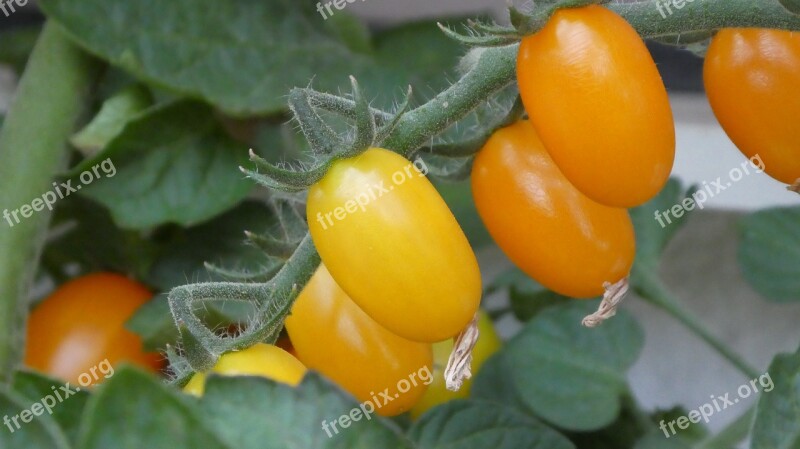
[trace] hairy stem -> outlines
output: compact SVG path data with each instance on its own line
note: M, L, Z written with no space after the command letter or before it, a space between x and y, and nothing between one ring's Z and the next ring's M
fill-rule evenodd
M44 28L32 53L0 135L0 207L12 213L52 189L51 181L66 161L66 142L84 106L91 87L100 67L99 63L70 43L62 31L53 23L47 23ZM27 296L35 275L50 215L47 209L31 214L26 208L29 218L19 215L20 223L9 216L0 223L0 377L7 383L20 362L24 346L25 332L28 311Z

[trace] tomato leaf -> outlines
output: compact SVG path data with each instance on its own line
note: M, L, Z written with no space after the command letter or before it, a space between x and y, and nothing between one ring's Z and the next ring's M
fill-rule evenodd
M152 108L127 124L122 132L108 144L100 154L81 163L72 173L88 169L102 160L109 159L116 169L116 174L106 174L85 187L81 192L108 207L116 223L122 228L143 229L167 223L175 223L188 226L205 221L230 208L243 199L254 186L238 171L238 166L248 163L246 148L227 137L215 120L211 109L201 103L182 101Z
M323 420L329 423L359 408L354 400L346 396L337 388L314 373L309 373L296 389L264 378L248 377L230 378L215 376L209 378L201 404L208 421L230 447L240 449L289 448L340 449L411 448L411 444L407 443L390 422L376 415L371 415L369 421L361 414L358 421L351 421L346 428L336 427L338 434L330 429L327 433L322 426Z
M82 449L135 448L162 449L233 449L222 442L209 425L191 405L189 398L174 391L152 376L130 367L124 367L116 370L112 377L106 381L88 401L84 418L82 430L77 448Z
M151 105L152 99L148 90L139 83L126 88L105 101L96 116L79 132L69 140L76 147L83 150L85 154L93 154L100 150L122 131L127 122Z
M3 417L3 427L0 431L0 447L11 449L70 449L67 438L59 428L53 418L47 414L44 408L38 408L40 415L35 417L32 413L32 404L30 400L19 393L8 390L6 386L0 385L0 413ZM38 396L35 400L41 400Z
M41 27L37 25L31 26L16 27L0 33L0 63L7 64L13 67L18 74L22 73L28 58L41 31Z
M692 212L683 207L681 202L690 197L695 190L694 186L686 191L678 180L672 178L655 198L641 206L631 209L630 214L635 227L637 252L636 257L636 264L646 269L654 269L657 265L664 249L674 236L682 227ZM671 211L674 207L677 215Z
M365 44L352 40L354 29L320 25L320 16L312 3L292 0L219 2L215 0L176 0L165 3L154 0L92 0L80 2L65 0L43 0L40 5L50 18L58 21L77 42L91 52L130 72L139 78L189 97L202 99L233 115L262 115L285 110L285 95L291 87L306 86L312 79L317 90L335 92L353 74L370 94L390 93L383 101L387 107L405 89L396 88L412 83L429 93L446 81L441 75L457 59L458 44L447 39L432 22L382 33L376 37L373 55L355 52L337 38L341 36L361 52Z
M501 351L502 356L490 359L478 374L473 387L473 396L489 400L516 398L515 403L521 403L527 411L562 429L577 431L589 431L599 429L613 422L619 414L623 397L628 391L626 371L638 357L643 343L643 332L630 315L622 311L613 319L594 329L585 328L580 324L583 317L597 309L598 301L574 301L548 307L533 318L520 333L507 343ZM499 362L503 367L490 367Z
M89 397L89 393L85 391L77 391L63 401L57 401L57 397L52 393L56 391L61 392L60 387L65 385L63 381L48 378L38 373L19 371L14 374L13 387L15 391L29 399L29 404L37 401L41 401L48 396L52 397L47 402L57 402L52 408L52 417L65 434L70 442L74 444L77 440L82 412Z
M756 449L795 449L800 446L800 390L800 350L793 354L779 354L774 358L767 371L770 380L774 387L769 391L764 389L758 403L752 435L752 441L751 448ZM758 380L770 386L763 374Z
M634 449L690 449L693 447L678 436L667 439L661 431L649 434L636 442Z
M420 449L452 449L459 448L482 449L574 449L575 447L567 438L533 418L512 408L488 401L456 400L434 408L422 416L410 429L409 435L418 445Z
M742 219L739 224L741 242L738 253L738 258L743 276L761 295L770 300L778 302L800 301L800 206L791 208L775 208L756 212Z

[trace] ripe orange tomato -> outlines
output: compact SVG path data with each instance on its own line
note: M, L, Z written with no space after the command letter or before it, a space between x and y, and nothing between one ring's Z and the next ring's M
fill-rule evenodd
M585 195L602 204L618 207L631 207L640 205L656 195L667 181L674 161L675 141L674 124L666 90L655 65L642 40L631 26L617 14L601 6L591 5L586 7L559 9L539 32L522 40L517 61L517 79L524 106L545 147L566 178Z
M293 356L286 351L276 346L260 343L244 350L223 354L210 371L225 376L260 376L293 386L298 385L307 371L306 367ZM204 392L207 373L196 373L184 387L185 392L198 396L202 395Z
M789 185L800 179L800 126L797 121L800 111L800 96L797 92L800 81L800 33L787 31L767 29L724 29L717 33L709 46L704 65L704 82L709 101L716 116L725 131L737 147L749 158L760 157L766 172L774 178Z
M494 133L475 159L471 179L474 199L479 214L496 243L521 270L551 290L572 297L592 297L604 293L603 282L614 283L625 277L631 268L635 253L635 239L633 225L626 210L601 205L584 196L563 175L548 154L531 123L527 121L521 121Z
M137 335L125 329L124 325L137 309L154 296L143 286L123 276L110 273L98 273L84 276L64 284L32 311L28 324L25 365L70 382L86 386L89 378L92 384L102 381L105 377L97 375L97 367L106 360L112 367L122 362L129 362L156 372L162 367L162 357L158 354L145 352Z
M472 380L479 371L488 358L500 349L502 343L494 328L491 320L485 312L481 311L478 319L479 336L472 353L471 370L473 377L464 381L460 390L456 391L447 390L444 378L444 372L455 342L451 339L433 344L434 367L433 372L433 381L423 396L411 410L411 417L416 419L429 409L452 400L469 397Z
M458 334L472 319L477 310L482 292L479 268L475 257L464 234L444 201L424 175L427 170L388 150L373 148L358 156L335 162L321 180L309 189L307 204L307 214L311 236L321 258L337 283L359 307L380 324L399 336L416 341L432 342L444 340Z
M285 324L300 361L310 368L318 371L331 379L362 402L372 401L376 412L383 416L393 416L409 410L420 398L433 380L431 370L433 361L431 344L411 341L398 336L383 328L358 307L336 283L324 265L321 265L298 297Z

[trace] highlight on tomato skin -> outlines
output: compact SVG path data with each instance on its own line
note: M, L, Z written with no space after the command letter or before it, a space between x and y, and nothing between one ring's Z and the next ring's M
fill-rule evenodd
M596 202L610 206L627 208L641 205L656 195L666 183L673 166L675 151L675 133L673 116L667 93L657 68L643 41L629 23L615 13L601 6L591 5L586 7L559 9L542 29L522 40L517 61L517 79L523 104L545 147L566 178L581 192Z
M354 396L360 402L371 401L377 414L384 416L394 416L407 411L418 402L433 379L432 368L433 364L432 345L428 343L410 341L392 333L377 323L358 307L336 283L322 263L296 300L285 324L300 361L309 368L320 372ZM392 399L389 403L379 397L376 405L373 397L386 390Z
M259 343L243 350L231 352L222 355L212 369L208 372L196 372L182 390L187 393L197 396L203 396L206 380L209 373L226 376L259 376L292 386L298 385L307 371L306 367L293 356L280 347L263 343Z
M466 327L477 311L482 293L480 271L474 253L458 223L439 193L426 177L426 168L386 149L372 148L359 156L335 162L321 180L308 190L307 212L310 234L323 262L337 283L359 307L373 319L392 332L409 340L425 342L434 342L453 337Z
M146 287L121 275L110 273L96 273L83 276L65 283L33 309L28 322L25 361L26 366L75 384L85 385L91 375L91 384L101 383L119 363L125 362L134 364L156 373L164 366L161 354L146 352L139 337L124 327L125 323L138 308L150 300L153 295ZM109 363L112 369L98 370Z
M606 206L592 201L575 188L564 176L546 151L533 126L529 121L520 121L510 126L496 131L478 153L474 163L471 179L474 200L478 212L493 239L515 265L528 275L546 287L560 294L577 298L589 298L603 294L605 282L614 283L626 277L630 271L635 254L635 237L632 222L626 210Z
M778 181L791 185L800 179L800 127L796 121L800 113L800 96L796 93L800 82L800 33L780 30L750 28L746 29L723 29L713 37L704 61L704 84L710 105L721 126L740 151L749 158L759 157L763 162L765 172Z

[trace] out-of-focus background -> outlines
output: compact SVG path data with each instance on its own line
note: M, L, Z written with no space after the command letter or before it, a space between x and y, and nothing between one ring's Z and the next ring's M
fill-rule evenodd
M797 196L785 190L784 186L766 176L751 173L707 201L705 209L694 214L669 247L662 268L667 283L687 307L704 320L715 334L727 342L759 370L765 370L775 351L795 351L800 338L800 304L782 305L766 301L753 291L741 277L736 261L737 219L745 212L772 206L798 204ZM629 375L635 392L646 409L667 408L681 403L691 409L729 392L733 395L738 387L747 381L703 343L690 335L675 321L633 297L628 297L625 307L637 316L646 331L647 342L642 356ZM720 177L726 182L730 170L741 166L745 159L727 138L716 121L702 91L700 70L703 62L689 53L656 48L654 52L670 91L676 122L678 142L674 175L687 185L709 183ZM428 17L461 16L490 13L499 19L504 19L505 0L356 0L346 9L377 27ZM479 254L485 278L489 280L510 266L500 251L493 247ZM747 409L750 401L743 401L713 416L709 426L713 431L723 427ZM5 110L13 94L16 81L12 72L0 68L0 111ZM25 9L8 18L0 17L0 27L12 26L20 21L37 20L32 1ZM507 335L514 332L513 322L501 322L501 332ZM489 298L492 306L507 300L502 297Z

